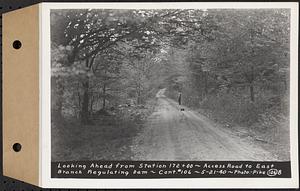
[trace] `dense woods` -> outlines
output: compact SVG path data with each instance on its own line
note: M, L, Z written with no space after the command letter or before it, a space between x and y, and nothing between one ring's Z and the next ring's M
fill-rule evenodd
M188 48L180 49L172 49L183 53L179 56L185 58L180 64L185 65L184 70L177 73L178 77L173 79L173 85L169 89L170 91L169 96L175 96L174 91L183 93L185 104L195 108L200 108L202 112L227 126L232 126L237 125L247 127L262 134L263 139L274 141L288 135L289 81L289 13L283 10L258 10L226 11L214 10L207 13L212 15L213 21L217 23L216 28L210 32L211 39L203 38L198 39L189 43ZM177 53L170 56L175 60L178 60Z
M167 97L177 100L178 93L182 93L182 104L196 110L214 120L221 123L226 127L244 127L262 136L264 141L281 141L280 136L287 142L288 130L289 84L289 38L290 32L289 11L284 9L226 10L222 9L196 10L113 10L80 9L76 10L51 10L51 61L52 73L51 84L52 122L58 126L62 124L66 125L70 121L77 121L81 123L80 128L88 128L93 125L111 128L102 120L109 118L117 119L124 127L126 121L132 120L127 129L133 128L134 124L139 124L152 112L155 105L155 95L160 88L167 88ZM112 130L115 134L120 130Z

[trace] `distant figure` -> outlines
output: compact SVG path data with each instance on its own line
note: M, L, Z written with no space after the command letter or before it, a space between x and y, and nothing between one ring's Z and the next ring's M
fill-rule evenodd
M179 93L178 100L178 104L181 105L181 93Z

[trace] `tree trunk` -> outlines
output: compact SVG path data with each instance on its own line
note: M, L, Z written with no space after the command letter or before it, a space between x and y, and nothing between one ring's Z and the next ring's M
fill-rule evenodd
M103 92L103 106L102 104L103 111L105 109L106 105L106 86L104 82L102 90Z
M138 105L141 104L141 85L142 84L138 83L137 92L137 103Z
M61 120L63 116L62 113L63 103L63 99L64 87L62 83L62 80L58 78L54 78L50 81L52 81L51 85L52 87L52 89L56 90L56 93L51 95L54 96L50 99L55 100L53 103L55 105L51 106L53 107L52 116L55 120L60 121L60 118Z
M63 85L61 81L59 81L57 85L58 85L58 94L57 109L57 113L59 117L62 117L62 113L63 101L63 97L64 89Z
M284 90L287 91L288 89L288 85L286 77L284 79Z
M208 81L207 76L208 78L207 71L204 71L204 85L205 85L204 89L205 93L205 98L207 96L208 92Z
M255 100L254 89L254 85L253 83L255 79L254 72L254 62L252 62L251 65L251 69L250 84L250 98L253 103ZM251 27L250 36L250 38L251 44L254 45L254 31ZM254 49L252 45L251 49L251 55L254 56Z
M84 124L88 124L89 120L89 83L88 79L84 82L83 83L83 88L84 92L83 95L83 99L81 111L81 122Z
M140 91L138 89L137 94L137 103L139 106L140 102Z
M94 98L93 94L91 94L90 101L90 107L89 112L89 116L92 116L93 112L93 110Z
M250 97L252 102L256 101L255 100L254 90L254 86L253 83L250 83Z
M78 83L78 90L77 94L78 100L78 106L77 115L76 113L77 118L80 118L81 114L81 103L82 105L81 101L81 97L79 89L80 91L80 86Z

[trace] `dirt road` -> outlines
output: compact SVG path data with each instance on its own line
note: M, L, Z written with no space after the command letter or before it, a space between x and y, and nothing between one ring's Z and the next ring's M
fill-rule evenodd
M144 129L138 135L133 142L132 150L134 154L133 160L218 160L244 160L255 161L276 160L270 153L259 146L249 137L242 138L230 129L222 127L219 127L207 118L198 113L185 108L185 111L180 111L180 106L174 101L164 96L165 89L161 89L157 94L157 105L156 110L149 118Z

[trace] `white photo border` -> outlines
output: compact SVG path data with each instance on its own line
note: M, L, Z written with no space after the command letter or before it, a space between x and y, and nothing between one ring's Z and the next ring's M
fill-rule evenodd
M121 3L43 3L39 4L40 14L40 109L40 186L47 188L299 188L298 143L298 31L299 11L297 2L215 2L194 2L188 3L184 2L154 3ZM213 8L218 9L252 9L263 8L268 9L281 8L286 8L291 10L291 18L290 51L291 58L290 61L290 127L291 171L292 178L176 178L144 179L99 179L51 178L51 88L50 83L51 76L50 13L50 9L91 9L89 8L98 9L198 9L209 9Z

